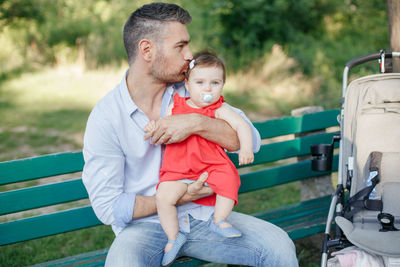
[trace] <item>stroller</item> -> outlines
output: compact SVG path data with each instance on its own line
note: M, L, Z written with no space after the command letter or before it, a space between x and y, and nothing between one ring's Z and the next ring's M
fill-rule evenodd
M311 152L313 156L312 169L319 171L326 171L331 169L335 141L339 143L338 184L332 198L328 215L322 251L321 266L326 267L329 251L333 249L338 250L351 246L355 246L375 255L380 255L387 266L400 266L400 116L400 73L385 73L385 59L396 57L400 57L400 52L394 52L388 53L382 50L380 52L364 56L348 62L343 72L343 97L340 118L340 133L335 135L331 144L320 144L311 146ZM347 88L349 70L353 67L375 59L379 60L381 74L371 75L354 80ZM335 223L334 238L330 236L333 219ZM395 265L389 263L396 261Z

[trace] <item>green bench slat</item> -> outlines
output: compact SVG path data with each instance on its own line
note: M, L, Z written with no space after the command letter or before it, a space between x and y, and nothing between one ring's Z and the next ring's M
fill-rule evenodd
M308 136L286 141L275 143L262 145L259 152L254 155L254 162L251 164L243 166L238 166L238 155L235 153L228 153L229 158L230 158L237 168L251 166L259 164L266 163L288 158L300 156L309 155L310 153L310 145L314 144L327 143L332 143L332 138L335 132L330 133L325 133ZM338 143L335 143L335 147L338 147Z
M95 215L91 207L85 207L41 216L23 219L17 221L4 223L0 224L0 234L1 238L0 245L18 242L59 233L70 231L87 227L102 224ZM310 161L305 161L283 166L241 175L243 183L239 191L241 193L255 190L302 179L315 176L320 176L321 172L312 172L310 169ZM68 182L64 182L82 188L81 179ZM338 156L336 155L334 160L337 161ZM52 188L53 185L48 188Z
M102 250L98 250L80 254L60 259L43 263L42 263L30 266L33 267L45 267L66 266L66 265L73 266L77 266L77 263L79 263L79 266L104 266L106 255L107 257L108 249L100 249Z
M318 198L270 210L263 212L253 214L254 216L277 225L286 231L293 240L299 239L314 234L324 232L326 223L326 220L331 200L331 196L327 196Z
M0 193L0 215L7 214L52 205L58 204L81 199L87 198L87 193L81 179L76 179L68 181L22 189ZM310 177L320 176L321 172L314 172L310 170L310 160L300 162L250 173L241 175L242 185L239 192L242 193L273 186Z
M312 212L317 209L329 207L331 200L331 196L326 196L316 199L314 199L301 202L292 204L286 206L268 210L252 214L254 216L267 221L276 222L282 218L288 218L288 216L295 216L300 217L298 216L305 213L303 212L308 212L308 213Z
M60 153L42 156L23 159L4 162L0 162L0 185L24 181L69 173L78 172L82 170L84 163L82 152L67 152L65 153Z
M109 249L102 249L90 252L64 258L56 260L38 264L29 267L51 267L72 266L91 267L104 266L108 250ZM199 265L208 263L208 262L193 258L187 257L181 257L173 263L171 267L182 267L180 266L189 267L196 267Z
M304 179L309 178L321 176L330 173L328 172L315 172L311 170L311 160L303 161L278 167L242 174L241 177L242 184L239 190L239 193L242 193L256 190L271 187L277 185L283 184ZM333 164L332 171L337 171L338 155L334 155L333 160Z
M27 218L9 222L1 223L0 226L0 245L9 244L33 239L80 229L103 224L95 216L92 206L87 206L85 207L77 208L39 216Z
M23 219L17 221L0 224L0 232L1 240L0 245L23 241L44 236L70 231L90 226L101 224L95 215L91 207L80 208L31 218ZM254 172L241 175L242 183L239 192L242 193L256 190L307 178L322 175L323 173L310 171L310 161L303 161L292 164ZM69 183L74 187L84 189L80 178ZM49 186L50 189L54 186L60 186L64 183ZM79 220L79 218L86 218L85 221ZM338 156L335 156L334 161L337 161ZM17 191L28 190L28 189L17 190ZM28 232L23 229L30 229Z
M196 267L202 264L204 264L209 263L209 262L201 260L195 258L185 257L181 257L173 263L172 267L183 267L181 266L188 267Z
M80 179L75 180L48 185L45 185L6 192L0 193L0 215L51 205L87 198L87 193ZM328 143L332 139L333 133L325 133L296 139L273 144L263 145L259 153L256 154L255 161L253 165L292 157L305 155L309 154L309 148L311 144L318 143ZM251 175L260 175L266 177L277 177L271 174L278 172L274 169L266 169L261 174L255 173ZM294 180L301 179L293 175L299 171L293 169L291 176ZM237 162L237 155L229 154L230 157ZM289 172L288 167L296 168L296 165L290 165L283 167ZM310 174L310 170L307 165L304 169L307 169L306 178ZM24 199L30 199L29 203ZM275 181L280 182L276 179L270 181ZM276 184L271 184L271 186ZM242 189L247 191L247 189Z
M67 181L51 184L32 187L10 191L0 193L0 215L12 213L36 208L68 202L83 199L89 197L81 179L76 179Z
M104 266L106 255L107 257L108 249L100 249L102 250L98 250L80 254L64 258L57 260L51 261L34 265L30 266L32 267L48 267L63 266L67 265L72 266L76 266L77 263L79 263L79 266Z
M290 134L300 133L305 132L317 130L339 125L337 118L339 114L339 110L335 109L336 110L331 110L314 113L310 114L306 114L300 117L286 117L279 119L270 120L263 122L253 122L254 125L259 131L262 139L275 137Z
M0 185L30 180L40 178L81 171L84 164L82 152L68 152L66 153L60 153L37 157L4 162L0 162ZM302 117L287 117L280 119L271 120L264 122L255 122L254 125L260 131L262 139L274 137L282 135L311 131L338 125L337 118L339 110L329 110L316 113L303 115Z

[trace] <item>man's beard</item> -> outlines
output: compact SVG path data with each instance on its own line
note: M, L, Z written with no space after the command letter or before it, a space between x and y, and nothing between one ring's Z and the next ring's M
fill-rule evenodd
M185 77L183 72L182 71L184 67L184 65L178 73L167 72L170 71L166 61L165 56L161 53L163 52L159 52L156 57L150 70L150 73L153 77L156 80L167 83L178 83L183 81Z

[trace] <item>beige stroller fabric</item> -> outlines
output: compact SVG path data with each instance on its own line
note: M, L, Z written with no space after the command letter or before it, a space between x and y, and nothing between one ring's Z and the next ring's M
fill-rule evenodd
M342 158L345 166L349 157L354 157L354 173L351 196L365 186L365 180L368 175L368 167L366 164L369 154L373 151L388 152L400 152L400 73L394 73L392 74L380 74L363 77L352 82L348 87L346 92L344 114L343 152ZM342 169L342 177L347 177L346 168Z
M382 152L382 159L379 173L380 181L376 187L376 193L375 198L383 200L383 212L392 214L395 218L395 227L400 229L400 72L391 74L382 74L367 76L353 81L349 86L346 93L345 101L343 126L342 153L343 166L347 165L349 158L354 158L354 170L351 184L350 197L367 186L366 181L369 175L369 158L372 151ZM371 253L393 257L400 257L400 231L380 232L381 226L377 218L379 211L362 210L354 215L352 222L340 216L336 217L335 221L344 232L349 241ZM347 174L347 167L342 169L343 184L346 184Z

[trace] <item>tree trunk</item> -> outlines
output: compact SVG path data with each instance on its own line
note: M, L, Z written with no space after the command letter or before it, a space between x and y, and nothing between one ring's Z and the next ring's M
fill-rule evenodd
M392 51L400 52L400 0L387 0L387 10L389 26L389 38L391 52ZM393 58L393 72L400 72L400 60L399 58L395 58L394 60Z

